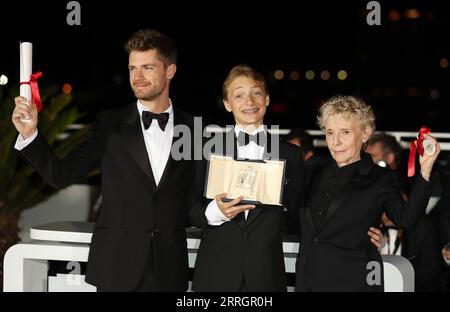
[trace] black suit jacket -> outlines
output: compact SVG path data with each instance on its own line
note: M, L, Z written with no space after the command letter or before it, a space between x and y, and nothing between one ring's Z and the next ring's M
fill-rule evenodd
M383 268L381 256L367 234L369 227L379 227L383 210L388 216L399 228L412 227L424 213L431 191L430 184L420 176L415 178L413 189L406 208L400 192L400 187L393 171L374 165L369 154L363 154L356 173L343 188L339 195L333 200L324 219L319 228L315 228L310 209L310 202L323 168L323 164L311 169L307 163L307 171L311 170L315 173L307 175L312 179L308 182L311 186L300 210L301 233L300 238L300 248L296 266L296 291L383 291ZM367 279L368 274L374 271L370 261L376 261L380 269L379 274L380 285L369 286ZM328 161L324 166L332 164Z
M281 206L257 205L255 209L249 211L247 219L237 217L219 226L208 226L205 214L206 207L211 200L207 200L197 204L191 211L192 223L199 227L203 227L201 243L197 255L193 279L193 290L198 291L239 291L244 279L248 291L286 291L286 278L281 234L286 226L286 214ZM296 210L302 186L304 166L303 159L300 149L289 143L280 141L279 148L279 159L286 159L285 178L285 185L283 197L283 202L287 210L287 214L293 218L298 214ZM204 177L206 173L206 162L202 162L199 175ZM228 156L237 155L235 142L234 154ZM203 190L204 183L198 189ZM269 134L268 143L272 139Z
M61 188L81 180L94 168L100 164L101 172L103 202L92 239L87 269L86 281L96 286L99 291L133 291L141 279L146 266L150 262L153 269L157 291L183 291L187 289L188 275L188 266L185 229L187 193L190 181L185 177L194 175L194 168L191 161L175 161L170 155L158 187L156 186L145 145L137 107L133 104L116 109L100 113L95 123L83 141L61 161L57 158L44 138L40 135L30 144L20 152L46 180L51 185L57 188ZM192 128L194 118L174 107L174 125L184 124Z

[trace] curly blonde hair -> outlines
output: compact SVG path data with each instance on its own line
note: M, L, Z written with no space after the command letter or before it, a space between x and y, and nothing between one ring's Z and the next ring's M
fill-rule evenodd
M131 36L125 43L124 47L127 53L129 54L134 51L138 51L143 52L149 50L155 49L158 53L158 57L163 63L165 67L167 67L172 64L177 64L177 49L175 43L172 39L165 35L154 29L143 29L135 32Z
M375 129L375 115L370 105L368 105L361 99L351 96L336 95L329 99L320 107L319 111L319 115L317 117L317 122L320 128L323 130L325 129L325 123L330 116L343 114L342 115L350 117L353 116L357 118L360 122L362 130L369 129L373 132Z

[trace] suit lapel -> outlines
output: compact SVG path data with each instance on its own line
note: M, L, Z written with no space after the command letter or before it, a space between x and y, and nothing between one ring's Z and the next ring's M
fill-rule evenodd
M308 192L307 197L308 201L306 204L306 218L308 222L309 222L311 227L317 231L317 228L314 222L312 217L311 206L313 197L321 180L323 175L323 171L326 167L329 162L319 166L321 167L319 168L321 169L317 170L313 168L308 169L313 171L307 174L309 174L309 181L307 181L307 185L311 184L311 185L306 191ZM317 172L317 177L313 178L316 174Z
M232 130L233 140L233 147L232 152L233 150L233 155L231 155L233 158L235 160L239 158L238 149L238 143L236 135L235 129L234 126ZM227 148L227 144L228 140L226 135L225 137L226 141L225 140L224 146L226 147L225 149L225 153L226 153L230 150ZM231 143L231 140L230 141Z
M271 152L271 138L272 138L270 133L268 132L266 127L265 126L266 136L266 143L264 147L263 158L264 159L270 159L270 155L272 154L268 154ZM280 144L277 145L281 148ZM280 150L279 152L281 152Z
M175 141L178 137L174 138L175 132L175 126L177 126L181 122L179 114L178 114L176 109L172 106L173 107L174 121L174 129L172 138L171 149L169 156L158 186L158 188L161 188L166 182L171 171L175 165L175 160L173 160L173 158L171 154L173 145Z
M151 166L148 156L142 131L142 127L140 122L139 115L136 105L130 105L130 112L127 118L123 124L121 134L123 138L126 145L128 151L141 169L142 169L148 178L152 181L152 185L156 188L156 185Z

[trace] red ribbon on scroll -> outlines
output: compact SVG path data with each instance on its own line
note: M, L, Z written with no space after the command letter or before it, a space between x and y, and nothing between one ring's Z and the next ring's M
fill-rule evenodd
M431 132L429 128L422 126L420 130L418 135L418 139L411 142L410 143L410 152L408 162L408 177L411 177L415 175L415 161L416 149L419 154L421 157L424 153L423 142L425 140L425 136L424 135L429 133Z
M30 81L28 82L22 82L19 84L29 84L31 89L32 98L32 102L33 102L37 105L37 110L39 113L42 109L42 102L40 96L37 80L43 76L42 72L38 71L30 76Z

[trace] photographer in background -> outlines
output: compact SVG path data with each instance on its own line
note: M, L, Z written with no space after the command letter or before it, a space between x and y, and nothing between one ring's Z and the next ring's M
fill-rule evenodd
M427 207L427 214L417 223L415 227L405 230L399 230L385 214L383 214L382 221L382 230L386 243L381 252L382 254L403 256L411 262L415 271L415 291L444 291L443 264L441 252L442 241L442 225L439 225L443 209L438 207L445 207L445 198L442 198L442 203L433 206L432 204ZM405 175L402 170L401 158L402 152L401 146L393 136L382 133L378 133L371 136L367 142L365 150L371 155L374 162L383 167L387 167L396 172L399 180L403 186L403 197L406 202L408 198ZM433 183L436 176L436 170L431 179Z

